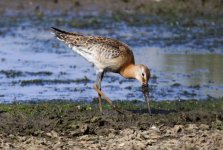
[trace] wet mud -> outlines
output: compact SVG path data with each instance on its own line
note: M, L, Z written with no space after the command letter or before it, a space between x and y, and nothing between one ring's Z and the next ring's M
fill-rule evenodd
M142 102L136 101L128 102L124 101L120 102L114 102L125 114L120 114L104 104L104 114L102 115L99 113L96 101L91 103L78 103L62 101L32 103L12 104L1 104L0 109L0 147L5 148L28 149L26 148L57 149L145 149L221 149L223 145L223 115L222 100L216 100L205 102L193 101L161 103L152 103L152 115L150 116L144 107Z
M91 0L78 1L74 0L62 1L58 0L48 1L41 1L25 0L19 3L14 1L0 1L0 133L0 149L124 149L223 149L223 104L222 100L223 88L222 68L223 62L223 50L222 1L200 0L171 0L167 1L161 0L141 1L124 0L113 2L107 0L103 1ZM78 32L88 35L99 35L118 39L130 45L136 57L136 62L148 65L152 73L150 83L150 96L152 100L151 106L153 115L151 116L147 113L146 104L137 100L143 99L138 83L133 80L126 80L117 75L109 74L104 77L102 88L111 99L122 99L113 103L125 113L120 115L104 102L104 114L102 115L98 112L97 93L91 88L96 77L92 66L55 39L50 33L51 25L65 30Z

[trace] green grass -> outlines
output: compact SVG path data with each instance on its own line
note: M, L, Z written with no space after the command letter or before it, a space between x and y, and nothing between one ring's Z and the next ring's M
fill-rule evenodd
M71 112L89 111L93 111L97 112L98 110L98 103L96 99L95 100L89 103L90 102L74 102L67 100L62 100L44 101L32 103L27 102L25 103L18 103L4 104L0 104L0 111L3 112L7 112L14 115L21 115L21 114L29 116L38 116L43 117L55 115L58 116L63 116ZM163 101L157 102L153 101L149 104L151 104L151 108L157 110L173 110L177 112L184 112L194 110L217 111L223 110L223 98L215 100L205 100L199 101L195 100L173 101ZM136 100L130 101L125 101L117 100L119 101L114 101L114 104L119 108L127 110L138 110L147 109L147 108L144 102ZM103 108L106 109L112 109L111 106L104 102L103 104Z
M0 111L5 112L7 112L14 115L19 115L23 114L29 116L42 116L42 117L54 114L55 115L59 116L64 115L70 111L78 110L83 111L81 110L86 110L89 104L85 103L78 102L74 102L62 100L56 100L54 101L48 101L50 102L45 101L34 103L27 103L29 102L23 103L15 103L17 102L10 104L0 104ZM80 105L80 109L78 108Z
M200 109L205 110L212 111L219 110L223 110L223 98L216 100L203 100L199 101L195 100L191 100L175 101L171 101L153 102L151 105L153 108L169 110L183 111L196 110Z
M215 111L219 110L223 110L223 98L219 98L221 99L200 100L201 101L195 100L186 100L176 101L178 100L172 101L158 101L160 102L155 101L151 101L150 104L150 105L152 109L167 110L183 111L198 110ZM131 101L115 101L114 104L115 104L119 107L124 109L128 109L132 110L136 109L147 109L147 105L142 101L135 100Z

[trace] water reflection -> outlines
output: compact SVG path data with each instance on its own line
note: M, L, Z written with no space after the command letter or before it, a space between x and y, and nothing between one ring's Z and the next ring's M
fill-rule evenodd
M158 79L157 83L158 89L164 86L170 86L178 84L181 90L189 90L181 87L193 87L199 89L199 93L201 93L215 97L221 97L223 96L222 92L223 88L223 80L222 76L223 72L222 68L223 62L223 55L211 54L170 54L164 53L162 49L153 47L154 48L149 47L137 48L136 54L136 59L142 63L146 63L153 71L153 75L155 75Z

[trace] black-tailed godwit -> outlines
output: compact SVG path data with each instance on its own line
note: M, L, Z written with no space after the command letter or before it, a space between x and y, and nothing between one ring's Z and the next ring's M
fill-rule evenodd
M96 82L93 87L97 91L99 98L99 109L102 114L101 96L114 108L111 100L102 92L101 87L101 83L105 72L110 72L117 73L121 75L126 78L132 78L136 79L140 82L142 86L142 90L147 104L149 113L151 114L149 103L148 90L148 82L150 78L150 71L145 65L141 64L135 64L134 56L132 50L125 44L117 40L109 38L98 36L85 36L81 34L77 33L72 33L68 32L52 27L54 33L59 40L65 42L72 50L76 52L82 56L88 61L95 65L97 77Z

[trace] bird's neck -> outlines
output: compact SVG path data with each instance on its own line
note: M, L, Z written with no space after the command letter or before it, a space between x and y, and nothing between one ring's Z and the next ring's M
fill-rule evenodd
M120 73L123 77L128 78L135 78L136 76L136 68L137 68L135 64L131 64L127 66L122 69L121 69Z

